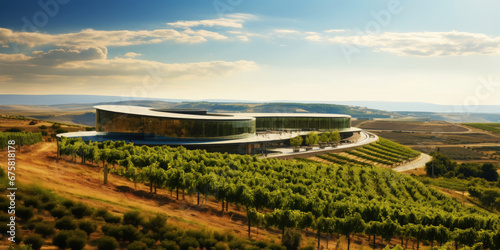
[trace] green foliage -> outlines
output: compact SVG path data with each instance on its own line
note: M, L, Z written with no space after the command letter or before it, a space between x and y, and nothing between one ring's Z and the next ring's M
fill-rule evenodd
M123 224L127 225L128 224L132 225L136 227L141 224L143 223L143 219L139 211L128 211L130 212L126 212L123 216Z
M94 222L93 222L90 220L83 220L78 223L78 228L86 232L87 235L89 235L94 232L96 231L97 227Z
M319 137L317 133L313 132L309 132L306 137L306 144L311 146L317 144L319 139Z
M227 246L222 242L218 242L215 246L215 250L227 250Z
M119 244L117 240L115 238L108 236L104 236L95 240L97 247L97 249L100 250L113 250L119 248Z
M16 217L20 218L21 220L26 221L30 219L34 216L33 208L29 207L22 206L18 206L15 211L16 213Z
M51 236L55 234L54 226L53 223L46 221L42 221L44 222L39 222L35 225L34 229L35 233L39 234L45 237Z
M117 216L110 214L112 213L106 213L103 218L104 218L105 222L110 223L120 223L122 218L120 216L116 215Z
M191 247L195 249L199 247L199 243L198 242L195 238L191 237L183 237L179 244L181 250L187 250Z
M298 135L297 136L290 139L290 144L291 146L298 147L302 145L303 140L302 136Z
M29 244L35 250L39 250L44 245L45 241L45 239L41 236L37 234L31 234L33 235L29 235L24 239L24 243L27 245Z
M165 240L161 242L161 246L166 250L180 250L180 248L175 241L167 240Z
M473 163L466 163L458 164L450 159L449 157L439 152L434 152L432 155L433 158L430 162L426 163L426 171L428 176L432 176L437 177L446 175L450 176L460 176L464 178L475 177L479 177L489 181L497 181L499 177L495 167L490 163L481 164Z
M41 129L47 129L47 126L46 125L42 125L37 128Z
M87 241L86 238L79 237L75 235L70 235L66 241L67 247L71 249L72 250L79 250L83 249L86 245Z
M61 218L69 214L68 209L67 211L66 207L59 205L55 205L57 206L50 210L50 214L54 217L57 218Z
M55 225L56 228L62 230L75 230L77 227L77 225L73 217L69 216L65 216L60 219L56 220Z
M72 214L75 218L83 218L83 217L92 215L93 212L92 211L89 207L81 203L77 203L79 204L74 205L70 210Z
M480 129L496 133L500 133L500 123L465 123L465 125Z
M0 149L2 148L6 148L8 145L8 141L11 140L15 140L16 144L17 145L21 144L22 145L30 145L35 144L42 141L42 134L40 133L32 133L24 132L18 131L20 132L0 132Z
M135 241L133 242L127 246L127 249L130 250L147 250L148 248L148 246L144 243L139 241Z
M297 250L300 245L302 239L302 235L298 232L294 230L288 229L286 229L282 240L283 245L288 249L286 250Z

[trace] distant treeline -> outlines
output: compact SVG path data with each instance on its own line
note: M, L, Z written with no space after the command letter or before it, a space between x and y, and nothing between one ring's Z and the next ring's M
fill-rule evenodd
M30 145L35 144L42 141L42 133L38 132L39 133L18 132L0 132L0 148L4 148L8 146L8 141L11 140L15 140L15 145Z

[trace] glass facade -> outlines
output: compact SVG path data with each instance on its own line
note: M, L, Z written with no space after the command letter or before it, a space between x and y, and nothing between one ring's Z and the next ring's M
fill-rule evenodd
M256 131L264 131L269 130L273 131L292 130L312 131L321 130L336 130L342 131L351 128L351 117L257 117L256 126Z
M198 139L235 139L246 138L254 135L256 126L255 119L224 120L192 119L182 119L174 118L145 116L130 114L125 114L96 109L96 130L100 132L105 132L119 134L128 134L141 135L150 139L156 138L158 139L175 138Z

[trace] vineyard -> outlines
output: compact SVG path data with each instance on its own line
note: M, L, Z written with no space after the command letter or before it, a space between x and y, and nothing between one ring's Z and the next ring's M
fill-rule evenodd
M420 152L411 149L383 138L381 138L378 142L348 151L343 154L345 155L329 153L315 156L334 164L356 164L364 166L377 165L394 167L416 159L420 154Z
M244 207L247 213L248 233L250 238L252 227L280 229L284 234L285 229L314 231L320 243L321 237L332 234L344 235L350 244L351 234L364 233L372 237L374 244L377 239L388 243L394 238L401 239L401 246L411 240L419 247L421 242L444 244L448 242L470 246L481 244L486 248L499 248L500 234L497 230L498 217L470 206L465 206L439 192L408 176L399 174L391 170L351 162L344 165L336 165L315 163L310 160L293 160L259 159L253 156L222 153L208 153L203 150L188 150L181 148L136 146L122 142L84 143L80 140L62 138L60 145L60 155L103 166L105 179L108 171L125 177L134 182L147 184L154 193L158 187L168 189L178 194L192 194L198 197L198 204L201 196L214 198L221 203L221 212L227 211L228 204L232 203ZM382 154L380 149L387 151L385 161L402 161L417 157L417 152L382 138L379 143L366 147L367 151ZM335 157L339 161L350 161L341 157Z
M500 123L465 123L465 125L483 130L492 132L496 133L500 133Z
M20 133L14 132L0 132L0 149L6 148L8 145L8 141L10 140L14 140L16 141L16 145L31 145L42 141L42 133L34 133L18 132Z

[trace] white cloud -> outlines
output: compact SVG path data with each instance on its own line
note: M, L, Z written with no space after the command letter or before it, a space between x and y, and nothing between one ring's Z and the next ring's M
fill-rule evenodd
M225 40L229 38L216 32L209 31L205 30L198 30L194 31L191 29L187 28L184 32L184 33L192 35L196 35L217 40Z
M138 53L132 52L127 52L124 56L124 57L133 58L138 57L136 56L140 56L143 55Z
M492 37L484 34L463 32L451 31L449 32L414 32L404 33L386 32L379 35L338 36L329 38L330 42L342 44L350 44L369 47L376 51L381 51L396 54L402 56L452 56L476 54L500 54L500 37Z
M326 33L334 33L347 32L347 30L343 29L330 29L328 30L323 31Z
M188 21L181 21L166 23L169 25L175 27L184 28L200 26L210 27L214 27L216 26L221 27L238 28L242 28L246 20L256 19L256 16L250 14L240 13L235 13L233 14L228 14L223 17L215 19L200 20Z
M311 36L306 36L305 38L306 40L315 41L321 41L322 39L322 37L318 35L309 35Z
M274 32L280 34L299 34L300 32L295 30L287 29L275 29Z
M133 31L126 30L108 31L104 31L89 29L85 29L79 32L73 33L66 33L53 35L35 32L18 32L3 28L0 28L0 45L8 45L12 43L26 45L29 47L33 47L47 45L54 45L62 47L79 48L97 47L124 46L159 43L167 41L171 41L179 43L196 43L205 42L209 38L219 38L223 36L215 32L204 32L187 34L186 32L169 29L143 30Z

